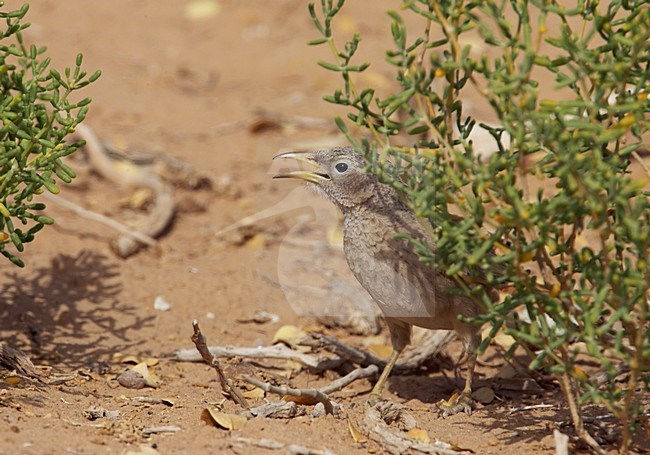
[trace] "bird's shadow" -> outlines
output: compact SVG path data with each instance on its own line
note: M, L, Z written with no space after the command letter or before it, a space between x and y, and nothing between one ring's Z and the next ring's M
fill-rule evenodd
M70 368L88 366L101 360L109 360L111 354L124 350L138 343L138 339L130 339L129 334L151 323L153 317L140 317L135 306L121 300L119 296L122 288L119 263L100 253L85 250L74 256L62 254L52 259L49 265L24 270L6 269L0 276L0 338L14 347L24 350L35 362Z

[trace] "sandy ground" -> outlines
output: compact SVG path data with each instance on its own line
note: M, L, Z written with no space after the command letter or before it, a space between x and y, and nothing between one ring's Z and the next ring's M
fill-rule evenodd
M317 37L303 1L252 2L220 0L218 14L197 21L187 17L188 2L133 1L40 0L32 3L26 39L48 46L55 68L73 64L76 53L83 52L85 69L101 69L104 75L83 93L94 100L86 123L105 141L120 150L180 160L215 181L212 189L177 189L180 211L158 246L122 261L108 247L114 231L52 204L46 212L56 218L56 225L43 231L24 253L25 270L4 263L0 277L0 338L30 355L35 364L54 374L75 377L61 385L41 385L27 381L0 384L0 452L16 454L121 453L153 446L161 453L288 453L288 448L269 450L231 441L233 437L274 440L337 453L381 452L375 443L360 444L354 441L345 418L252 419L234 433L203 422L202 410L223 400L215 373L203 364L175 362L169 357L178 349L191 347L191 320L198 319L211 344L253 347L270 344L277 329L284 324L318 328L361 347L368 340L323 328L305 314L304 301L317 306L323 299L322 283L350 280L340 249L327 243L327 234L336 224L336 212L294 182L272 180L271 158L279 151L309 145L341 143L330 120L337 110L320 99L340 84L336 76L317 67L316 60L328 57L327 49L308 47L306 42ZM459 345L453 344L446 357L432 361L417 375L391 377L385 397L405 404L432 441L441 440L476 453L554 453L553 429L570 420L558 387L550 381L534 392L497 391L497 400L469 415L442 418L430 408L461 384L453 372ZM88 171L83 159L75 160L80 176L61 196L90 209L124 221L128 217L121 203L130 194ZM358 28L363 36L363 54L380 62L390 24L381 2L350 1L337 26L344 35ZM161 381L160 387L131 390L120 386L115 377L131 365L119 363L119 354L158 360L152 369ZM273 206L276 214L243 233L214 236L222 227ZM333 397L348 410L362 403L373 382L363 379ZM260 109L269 112L271 118L307 116L325 121L314 125L251 120ZM258 364L233 359L224 363L229 376L265 370ZM302 372L286 383L304 387L324 384L333 378ZM117 419L88 420L83 413L93 404L120 413ZM257 309L277 314L280 320L263 324L239 322L252 317ZM392 71L378 66L369 75L378 86L390 82ZM143 436L142 428L174 424L181 431ZM488 385L499 368L479 367L479 385ZM550 403L551 408L510 413L512 407ZM141 396L169 399L174 405L135 402ZM172 306L167 312L153 309L159 295ZM375 344L388 344L386 330L373 339ZM284 374L288 366L277 360L273 373ZM302 241L325 246L300 250ZM498 356L486 355L486 362L501 362ZM234 403L225 402L225 411L236 411ZM286 294L277 283L290 285Z

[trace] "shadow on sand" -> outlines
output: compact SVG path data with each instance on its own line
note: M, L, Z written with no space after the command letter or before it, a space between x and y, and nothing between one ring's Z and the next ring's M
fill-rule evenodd
M96 361L109 360L111 354L124 350L140 342L136 339L130 339L129 334L151 323L153 317L140 318L134 304L119 300L119 295L122 288L119 264L111 258L96 252L85 250L74 256L63 254L53 259L49 265L25 270L10 269L0 274L0 339L28 354L36 364L43 363L71 368L93 365Z

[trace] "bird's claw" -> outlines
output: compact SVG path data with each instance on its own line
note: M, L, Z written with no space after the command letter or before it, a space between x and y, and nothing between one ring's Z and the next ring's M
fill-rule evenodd
M463 412L470 416L472 412L473 401L470 395L464 392L462 393L455 392L448 400L442 400L435 405L442 413L443 418Z

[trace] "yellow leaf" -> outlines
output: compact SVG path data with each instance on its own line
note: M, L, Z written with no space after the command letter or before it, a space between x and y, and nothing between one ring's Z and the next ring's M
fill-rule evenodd
M550 297L554 298L558 296L560 292L561 288L560 284L558 283L554 283L551 290L549 294L550 296Z
M243 396L248 399L259 399L264 398L265 394L265 392L261 389L256 387L251 390L245 391L243 392Z
M294 402L298 404L307 405L316 405L319 401L314 397L303 395L284 395L282 398L283 401L288 402Z
M20 377L16 376L12 376L5 378L5 382L9 385L18 385L20 382Z
M534 257L534 252L532 251L527 251L529 252L524 252L520 255L519 259L521 263L523 263L530 262Z
M236 414L225 413L211 408L205 408L203 412L202 419L206 421L215 423L222 428L229 430L238 430L242 428L246 425L247 421L246 417Z
M149 358L145 358L143 361L149 367L157 365L159 363L159 359L155 358L147 357Z
M306 334L303 330L293 325L284 325L277 330L273 338L272 343L273 344L280 342L284 343L290 346L295 345L299 340L303 338Z
M5 216L3 217L8 218L10 217L10 213L6 207L5 205L0 202L0 215Z
M500 332L494 337L493 341L497 344L503 348L507 350L511 348L514 343L515 345L515 340L513 337L502 332Z
M393 350L391 346L384 345L378 344L372 344L368 346L368 349L382 358L388 358L392 354Z
M348 418L347 421L349 431L353 438L353 439L356 443L363 444L367 442L367 440L366 436L361 433L355 426L350 418Z
M588 377L586 372L582 369L576 366L574 366L572 376L579 380L584 382L588 381Z
M115 353L112 357L112 361L116 363L128 363L137 364L141 362L140 358L134 355L128 355L120 353Z
M407 436L411 439L415 440L420 441L423 443L427 444L431 441L426 430L416 428L412 428L412 429L408 431Z
M152 201L154 195L151 189L147 188L142 188L137 190L132 194L128 200L128 206L135 209L142 209L148 204Z
M245 244L246 247L254 250L258 250L263 249L267 246L268 242L268 236L263 233L253 235Z
M150 387L156 388L160 386L160 381L158 377L152 372L149 369L146 362L141 362L130 369L140 374L145 380L146 385Z

